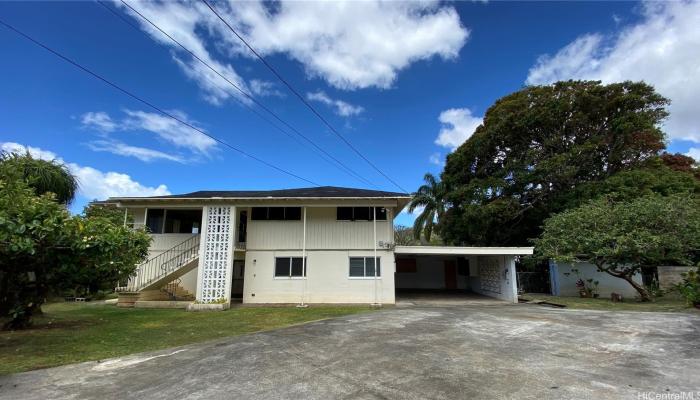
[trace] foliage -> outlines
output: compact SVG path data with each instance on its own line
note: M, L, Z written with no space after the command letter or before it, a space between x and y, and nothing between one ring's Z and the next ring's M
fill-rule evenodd
M91 203L86 206L83 211L83 215L87 218L94 218L98 217L107 219L115 225L124 225L125 222L128 226L133 224L133 216L127 215L126 222L125 219L125 213L123 209L119 209L111 206L95 203Z
M695 176L696 179L700 179L700 167L696 161L691 157L683 154L677 153L673 154L665 152L663 152L660 157L664 165L668 167L673 170L678 171L689 173Z
M523 245L540 234L542 221L554 213L566 210L582 194L575 190L583 183L600 182L615 174L648 165L664 147L664 135L658 127L667 115L665 107L669 102L646 83L625 82L605 85L595 81L567 81L545 86L530 86L500 99L487 110L483 123L467 141L448 157L442 179L446 189L445 199L450 206L440 221L439 231L448 244ZM595 188L587 195L596 197Z
M20 178L26 182L34 190L37 195L42 195L50 192L54 194L57 201L62 204L69 204L74 198L78 188L78 180L71 174L66 165L56 160L49 161L35 158L27 152L23 155L15 153L0 152L0 179L19 174Z
M641 267L675 263L679 265L692 265L696 260L700 246L700 201L697 197L681 196L662 196L654 194L629 201L615 201L609 198L594 200L580 207L563 212L545 220L542 236L534 241L539 256L565 262L586 262L594 264L599 270L627 281L638 291L642 300L650 300L649 294L644 287L633 280L633 276L641 271Z
M415 220L413 228L414 239L420 239L421 232L428 243L431 241L431 237L435 226L442 217L445 211L444 192L445 194L444 185L440 182L432 174L428 173L424 176L425 185L420 186L412 198L408 205L408 211L412 213L419 207L424 207L420 214Z
M700 265L696 271L690 271L683 274L683 280L675 287L681 295L689 304L696 305L700 304Z
M442 238L441 240L440 236L434 233L432 234L429 242L424 240L426 238L418 239L415 237L413 228L400 225L396 225L394 228L394 239L395 245L404 246L427 245L435 245L433 246L443 245Z
M421 243L414 237L413 228L405 226L399 225L394 226L394 239L395 245L403 246L412 245L417 245Z
M6 328L23 328L30 324L32 315L38 312L50 291L71 290L83 293L116 286L117 281L124 279L134 272L135 267L147 254L150 238L144 231L132 231L121 225L116 225L103 217L71 216L64 206L56 202L52 191L38 197L23 179L20 171L6 171L0 180L0 316L11 316Z

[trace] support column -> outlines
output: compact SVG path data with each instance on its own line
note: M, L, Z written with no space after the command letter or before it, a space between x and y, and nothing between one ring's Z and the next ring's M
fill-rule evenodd
M204 208L202 231L201 235L196 300L203 303L212 303L224 300L226 304L230 304L232 277L232 273L235 232L235 218L236 208L232 206L224 206L208 206Z
M518 303L517 273L515 263L515 256L506 256L504 260L505 268L505 294L508 298L508 300L514 303Z

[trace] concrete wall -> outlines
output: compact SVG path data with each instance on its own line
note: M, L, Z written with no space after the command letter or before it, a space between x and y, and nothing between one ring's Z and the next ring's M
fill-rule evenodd
M593 279L599 281L598 289L600 296L609 298L612 292L621 294L626 298L633 298L637 296L637 292L629 283L622 279L614 277L604 272L598 271L595 265L586 263L568 264L551 262L550 267L552 282L552 293L555 295L569 297L579 297L579 292L575 282L580 278L572 270L572 268L578 269L582 280ZM636 274L633 279L642 285L642 278L641 274Z
M659 284L660 288L664 290L669 290L675 285L681 282L683 278L681 274L686 273L692 270L696 270L696 267L684 266L658 266L657 269Z
M515 265L513 256L479 256L477 257L470 257L470 266L475 265L477 271L470 270L470 274L475 272L479 275L470 277L470 285L472 290L477 293L509 302L518 303Z
M457 264L457 258L453 257L423 256L419 256L415 258L416 262L416 273L403 273L397 272L395 278L396 289L445 289L445 271L444 264L445 260L451 260L455 262L455 267ZM469 277L457 274L456 279L458 289L469 289Z
M299 303L304 295L304 301L310 303L375 303L375 278L349 278L349 258L356 256L373 257L373 249L337 251L313 250L307 252L307 278L274 278L275 257L301 257L301 251L282 251L250 250L246 252L244 294L243 292L243 303ZM378 251L378 256L381 260L381 277L376 280L376 284L379 301L384 304L394 304L394 276L395 268L393 251Z

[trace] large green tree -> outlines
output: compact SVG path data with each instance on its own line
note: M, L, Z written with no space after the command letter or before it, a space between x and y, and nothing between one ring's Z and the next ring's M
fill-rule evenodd
M414 221L413 232L415 239L420 239L421 234L425 237L426 241L430 242L435 226L439 221L445 211L445 202L444 197L445 193L444 186L436 177L429 173L424 176L425 184L420 186L412 198L408 205L408 211L412 213L419 208L423 209Z
M583 201L580 197L587 192L576 190L583 184L603 181L615 174L648 165L664 147L664 135L658 127L667 115L665 108L669 102L646 83L627 82L604 85L596 81L567 81L544 86L530 86L500 99L486 111L483 123L468 140L448 156L442 179L446 189L446 199L450 206L440 221L439 232L446 242L457 244L504 245L527 245L529 239L539 236L543 219Z
M57 201L63 204L69 204L74 198L78 188L78 180L71 174L66 165L56 160L46 160L35 158L28 152L24 154L14 153L0 152L0 176L5 175L10 171L13 173L18 173L23 180L34 190L37 195L42 195L50 192L54 194Z
M534 241L536 250L540 257L566 262L587 262L595 265L599 270L626 281L637 290L643 302L651 299L645 287L635 281L633 277L645 266L655 266L671 263L675 265L695 265L700 255L700 199L696 196L681 195L667 196L652 194L632 200L618 201L605 197L555 215L545 221L542 236Z
M37 196L35 188L29 186L22 171L5 169L0 177L0 320L5 328L21 328L30 324L32 315L38 312L49 293L68 291L84 294L115 287L118 282L127 278L147 255L150 237L145 231L134 231L103 216L72 216L63 204L58 203L52 191Z

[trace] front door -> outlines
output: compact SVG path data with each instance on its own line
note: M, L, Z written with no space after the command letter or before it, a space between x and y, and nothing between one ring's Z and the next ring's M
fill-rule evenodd
M453 290L457 289L457 271L456 264L454 260L445 260L444 263L445 289L449 290Z

